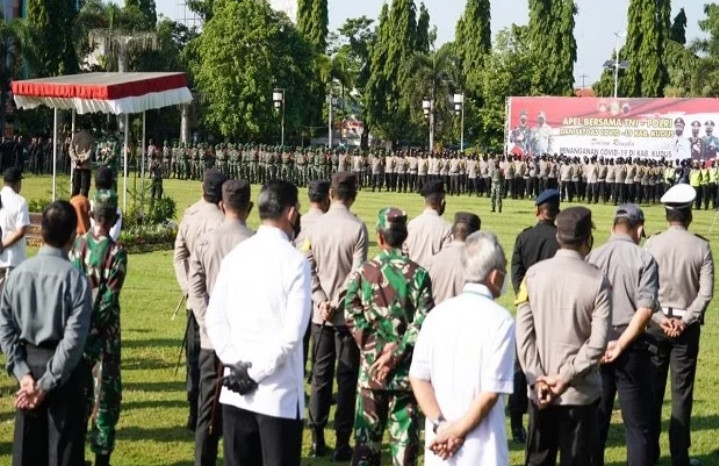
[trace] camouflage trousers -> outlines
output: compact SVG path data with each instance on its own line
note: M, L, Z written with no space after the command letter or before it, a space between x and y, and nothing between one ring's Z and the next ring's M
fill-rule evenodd
M386 426L390 436L390 451L393 466L416 466L419 449L419 424L417 403L411 391L383 391L360 388L357 400L355 431L355 448L352 462L352 466L381 466L381 445L384 431Z
M92 374L92 380L86 386L87 412L92 422L90 437L91 450L96 454L110 454L115 450L116 426L118 422L120 413L122 396L120 339L118 334L117 337L108 338L103 344L102 354L98 360L91 360L85 359L85 363L90 367Z
M490 191L490 195L492 211L494 211L497 206L501 213L502 207L502 201L504 193L504 181L493 181L491 185Z

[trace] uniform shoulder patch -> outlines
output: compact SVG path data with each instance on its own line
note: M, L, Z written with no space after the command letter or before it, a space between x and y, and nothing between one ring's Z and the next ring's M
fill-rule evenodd
M302 244L300 249L302 253L306 254L307 253L311 250L311 243L309 238L305 238L304 242Z
M527 279L523 280L521 284L514 304L518 306L525 303L529 302L529 298L526 284L526 280Z

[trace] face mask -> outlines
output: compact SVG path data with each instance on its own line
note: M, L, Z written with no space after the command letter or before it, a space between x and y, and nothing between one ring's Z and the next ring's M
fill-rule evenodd
M503 297L501 296L507 295L506 294L508 290L509 281L505 273L503 276L503 283L498 297Z
M676 137L677 136L682 136L683 132L683 130L675 130Z
M298 214L295 222L293 225L293 231L294 237L293 239L298 237L301 230L301 214Z

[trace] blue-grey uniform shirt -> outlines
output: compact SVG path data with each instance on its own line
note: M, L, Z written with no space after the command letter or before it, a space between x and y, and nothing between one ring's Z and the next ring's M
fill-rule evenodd
M629 325L637 309L646 308L655 311L659 311L658 300L659 279L657 263L650 253L635 244L630 236L623 234L613 234L607 243L591 252L586 260L600 269L608 278L612 286L612 326L618 326Z
M48 362L46 373L36 382L46 392L66 382L76 368L82 356L90 324L92 301L88 280L80 271L73 267L64 251L44 245L36 256L20 264L9 277L0 302L0 344L6 356L7 370L19 380L31 372L26 362L23 343L46 347L56 347L54 354Z

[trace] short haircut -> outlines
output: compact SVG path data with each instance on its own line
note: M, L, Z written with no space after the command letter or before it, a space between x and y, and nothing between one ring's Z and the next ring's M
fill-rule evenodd
M355 200L358 192L356 184L344 183L340 183L337 187L332 190L334 198L335 199L342 202L353 201Z
M506 259L504 251L496 235L487 231L478 231L467 237L462 253L461 261L464 273L465 282L470 283L480 283L484 281L492 270L500 270L506 267Z
M673 208L675 209L666 209L666 220L669 222L678 222L686 224L693 219L691 208L681 209Z
M625 217L618 217L620 218L615 218L613 223L614 227L621 225L626 228L632 230L645 222L639 220Z
M225 207L228 208L234 212L243 212L247 210L251 197L251 193L250 184L243 180L227 180L222 187L222 200Z
M401 228L390 228L379 231L387 244L393 248L401 248L408 236L408 232L406 226Z
M105 166L101 166L96 170L95 181L95 186L97 190L106 190L113 189L114 174L110 169Z
M282 216L286 208L295 207L298 203L298 190L296 186L290 182L283 180L271 180L264 185L261 190L258 199L258 205L259 215L261 220L279 220Z
M78 219L74 208L68 201L55 201L45 208L42 215L41 226L41 230L44 243L52 247L61 248L67 245L76 231Z
M551 219L556 218L560 211L560 205L558 201L554 202L550 201L543 204L539 206L539 211L544 213L545 216Z
M442 200L443 198L444 200L445 194L443 193L433 193L426 196L425 197L425 203L434 206L439 206Z
M97 208L92 211L94 221L99 224L103 225L108 224L114 225L117 220L117 209L113 208Z

